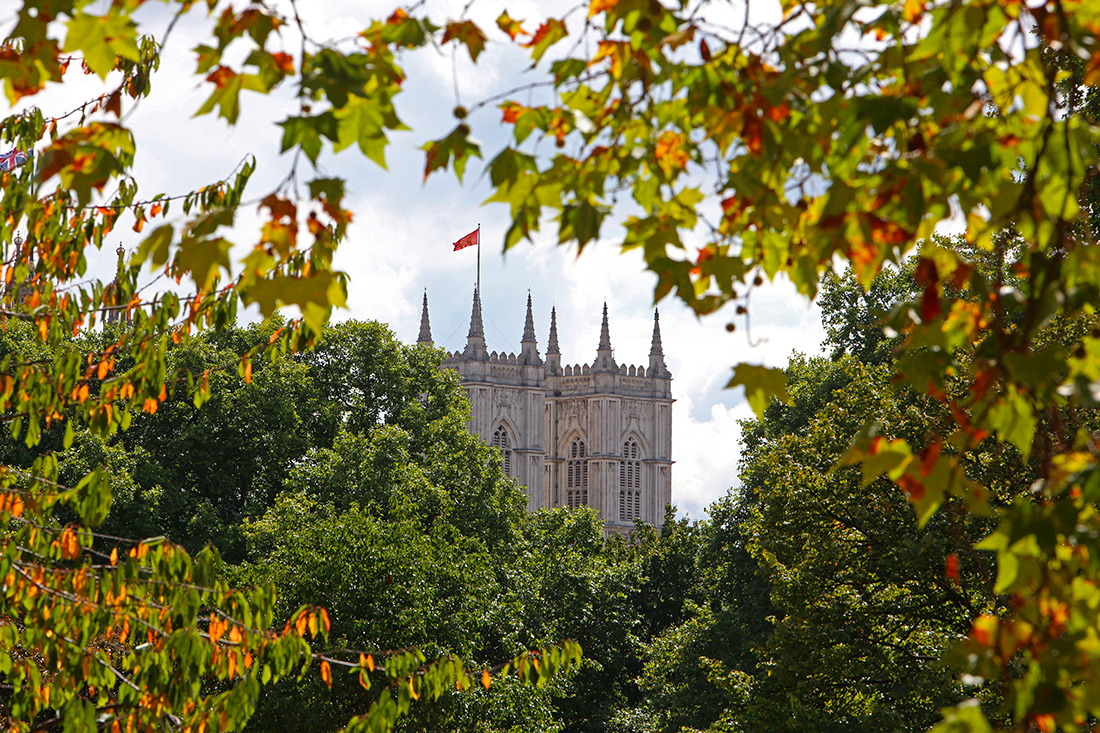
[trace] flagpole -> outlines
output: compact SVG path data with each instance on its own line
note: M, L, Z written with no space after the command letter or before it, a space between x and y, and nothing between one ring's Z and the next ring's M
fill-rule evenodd
M478 223L477 234L477 275L476 288L478 292L480 298L480 238L480 223Z

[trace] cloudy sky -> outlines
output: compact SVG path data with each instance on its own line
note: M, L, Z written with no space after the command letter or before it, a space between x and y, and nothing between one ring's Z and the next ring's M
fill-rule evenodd
M422 293L428 291L435 343L450 350L464 346L475 276L476 250L451 251L451 242L482 225L481 273L486 335L490 350L518 352L528 289L533 299L540 350L544 353L551 305L556 307L564 363L591 362L595 356L603 302L608 303L612 342L619 363L646 364L652 327L654 277L644 271L640 256L619 254L612 233L578 257L576 249L555 246L556 237L536 235L534 245L523 244L501 256L501 244L509 222L506 206L480 204L492 193L479 161L472 161L463 184L447 173L422 181L423 157L417 146L451 131L456 97L465 105L535 80L492 22L506 7L502 0L478 0L468 13L491 37L485 53L474 68L465 52L425 51L404 60L408 78L397 112L414 131L393 136L384 171L354 149L321 155L319 172L348 179L348 206L356 216L335 264L350 275L349 306L336 317L385 321L405 342L416 340ZM659 303L666 360L674 376L673 499L682 513L701 518L707 505L736 484L741 420L751 416L742 392L723 390L733 364L743 361L781 367L792 352L818 353L822 334L816 310L781 284L757 289L750 303L751 335L737 319L738 331L729 335L724 325L735 318L731 308L701 320L671 298ZM195 80L193 51L206 22L197 10L172 32L151 96L126 112L139 144L135 173L143 194L184 192L229 174L245 155L254 155L258 166L245 198L263 197L288 173L291 158L278 153L281 130L273 123L294 112L290 88L270 98L242 95L243 114L235 128L211 116L191 118L208 93ZM346 37L394 8L378 1L310 0L301 4L308 33L321 37ZM4 115L35 103L49 116L67 112L98 89L71 71L65 88L51 89ZM491 106L473 114L470 121L487 160L506 144L499 111ZM506 4L513 19L535 19L553 11L546 4L522 0ZM236 242L254 242L255 209L248 206L238 223ZM162 8L151 7L142 32L161 34L169 19ZM463 4L441 2L430 5L434 19L458 18ZM123 223L117 239L133 248L140 238ZM299 45L294 32L284 29L285 50L292 53ZM115 259L112 252L92 264L106 273ZM0 32L9 32L13 19L0 16ZM532 91L530 104L547 102Z

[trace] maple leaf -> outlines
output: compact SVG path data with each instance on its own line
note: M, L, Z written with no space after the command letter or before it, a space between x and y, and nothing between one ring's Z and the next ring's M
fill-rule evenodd
M541 25L536 31L530 40L521 46L532 49L532 59L536 64L550 47L567 36L567 30L564 22L560 20L551 18Z
M477 25L471 21L452 22L447 24L442 41L443 45L452 40L457 40L466 46L472 60L476 62L478 57L484 49L487 39L485 35Z

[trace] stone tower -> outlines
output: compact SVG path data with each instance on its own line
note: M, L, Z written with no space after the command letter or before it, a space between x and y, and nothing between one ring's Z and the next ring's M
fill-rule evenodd
M519 354L487 352L479 293L475 290L466 347L447 356L442 366L458 372L472 408L469 429L502 453L505 471L526 489L528 511L546 508L591 506L602 516L607 532L627 532L636 518L659 527L663 522L666 505L671 502L671 375L665 365L656 310L648 367L619 365L614 358L606 303L595 358L591 363L562 366L556 314L552 308L545 361L539 356L530 293ZM431 343L427 301L425 294L418 342Z

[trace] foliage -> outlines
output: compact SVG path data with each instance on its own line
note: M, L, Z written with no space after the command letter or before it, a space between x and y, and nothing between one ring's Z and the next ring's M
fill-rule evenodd
M353 633L366 617L347 613L341 598L328 592L296 593L292 583L270 583L275 568L284 566L293 579L305 578L313 567L303 556L288 568L271 552L269 571L251 591L227 585L220 555L207 542L232 545L249 513L258 514L287 494L291 465L304 459L310 442L306 422L325 425L316 434L324 440L335 426L346 443L346 425L357 424L377 458L367 471L376 484L412 497L428 488L435 497L414 505L366 495L380 516L351 536L316 523L302 538L322 539L324 578L334 571L342 552L352 566L375 575L404 572L401 555L425 547L421 522L441 528L435 546L451 554L420 565L437 570L468 565L471 547L504 543L522 511L522 495L501 473L490 452L464 429L465 409L456 382L438 371L438 352L403 347L378 325L348 323L307 360L258 358L251 380L219 370L217 365L278 329L268 325L209 333L168 350L167 363L211 373L212 399L201 409L172 395L155 415L139 415L123 440L107 440L86 428L64 439L58 426L51 427L32 450L24 441L3 441L8 511L2 673L11 686L3 701L7 721L16 727L92 729L103 723L142 728L164 724L239 729L254 715L261 685L298 683L312 663L321 668L312 685L334 686L333 668L350 670L352 681L336 676L338 689L375 690L353 698L327 720L333 729L349 721L352 730L388 730L418 697L452 699L461 689L491 684L468 671L452 653L471 658L471 647L452 635L416 633L412 619L441 611L410 597L394 598L396 617L370 634ZM350 342L372 344L376 356L401 365L396 381L382 382L364 366L376 400L390 409L370 428L312 384L318 359L337 359ZM519 644L481 646L485 667L512 656L511 676L498 678L516 699L532 698L528 683L541 683L574 664L580 650L574 643L542 649L537 668ZM89 472L112 488L116 504L103 528L123 535L160 534L196 548L192 555L163 537L138 544L84 528L79 521L101 521L107 508L80 477ZM409 461L410 443L424 459L419 479L391 485L376 464L402 465ZM355 553L363 539L392 526L397 530L386 554L365 565ZM28 324L16 320L1 338L7 353L36 348ZM328 642L329 614L316 603L329 603L346 642L349 631L371 656L348 654L348 643ZM44 483L29 471L44 465L77 488ZM448 587L491 593L492 584L465 576ZM484 607L467 604L466 620L481 628ZM321 404L335 412L327 421L313 419ZM435 459L448 462L445 469L431 470ZM345 374L343 394L355 394ZM292 518L298 529L305 517L297 512ZM424 650L442 661L427 664ZM111 335L87 334L93 343ZM390 524L401 513L406 524ZM356 578L344 567L340 577Z
M821 359L794 359L789 367L793 406L773 405L765 421L748 431L742 472L745 525L751 552L763 567L779 619L762 653L750 703L743 713L745 729L826 730L924 730L938 720L940 709L964 699L958 676L938 663L945 649L963 636L981 613L997 607L989 591L990 563L969 548L989 527L970 518L954 501L921 529L904 496L885 480L864 481L859 468L833 468L864 423L873 422L887 434L907 436L913 445L922 445L928 425L939 417L905 391L896 394L889 384L889 370L845 357L832 363Z
M494 195L512 211L506 246L538 232L544 213L554 216L559 241L584 244L621 225L623 248L641 248L661 298L672 292L703 314L747 295L764 277L786 276L808 297L818 292L819 274L844 260L866 286L882 268L923 242L914 278L921 292L889 320L902 339L896 374L945 414L920 446L899 435L867 438L849 459L863 459L865 480L883 474L900 483L926 523L943 504L984 513L993 490L967 475L961 458L992 440L1031 463L1041 503L1025 499L995 510L998 527L982 547L998 553L996 592L1014 600L1006 610L977 619L958 658L973 676L1009 680L1004 709L1018 728L1078 730L1100 711L1095 685L1098 561L1096 431L1077 415L1096 405L1100 335L1085 329L1073 344L1045 340L1044 325L1092 318L1100 287L1093 223L1078 216L1095 210L1095 97L1079 90L1100 80L1100 6L1083 0L866 3L853 0L783 1L780 19L720 23L707 0L670 5L644 0L590 0L583 22L553 17L521 23L503 13L494 39L524 49L552 87L548 105L506 99L499 105L513 141L487 164ZM2 280L26 286L5 296L5 316L27 318L51 355L44 361L18 351L3 362L5 418L33 446L58 423L108 438L179 391L202 403L210 393L205 374L168 373L167 343L203 326L225 326L243 303L271 316L280 305L295 305L303 317L239 358L239 374L248 382L257 353L312 345L331 309L345 301L345 286L331 259L348 222L343 181L320 174L308 182L309 200L281 187L262 197L263 223L253 246L234 268L228 235L253 165L247 160L227 179L179 196L141 194L129 174L136 148L121 108L147 95L159 65L157 40L139 33L137 2L115 3L98 16L84 0L24 1L0 60L6 96L13 102L60 80L73 57L109 86L75 114L49 119L36 109L0 123L0 138L24 149L40 143L42 160L2 175L0 241L25 227L26 242L6 253ZM265 3L213 12L196 60L211 96L198 111L237 121L244 91L267 94L283 82L295 83L299 110L282 121L283 148L316 163L321 150L352 147L383 164L388 132L403 128L394 103L404 77L397 54L443 43L463 44L473 59L484 59L490 34L466 18L434 23L420 4L366 24L354 40L304 39L296 56L276 42L291 20ZM6 477L5 518L12 530L0 570L59 571L82 556L72 539L103 518L111 495L96 471L71 490L57 490L58 464L48 456ZM162 218L112 283L80 284L87 246L100 246L124 209L135 214L137 229ZM444 168L461 174L480 150L474 138L466 109L450 134L425 144L425 176ZM87 351L65 337L100 320L102 311L131 314L134 321L100 349ZM766 393L782 393L774 372L739 369L735 378L763 411ZM192 289L145 296L136 287L142 267L161 270ZM930 237L954 213L965 223L970 250L944 247ZM969 704L948 714L956 726L984 729L981 710ZM39 582L8 585L8 606L20 607ZM62 504L79 520L70 534L53 510ZM637 205L618 218L614 205L625 190ZM980 268L975 252L993 258L997 268ZM195 3L181 0L171 5L183 16ZM533 147L553 139L556 154ZM1013 227L1011 247L997 232ZM20 687L21 703L40 698Z

